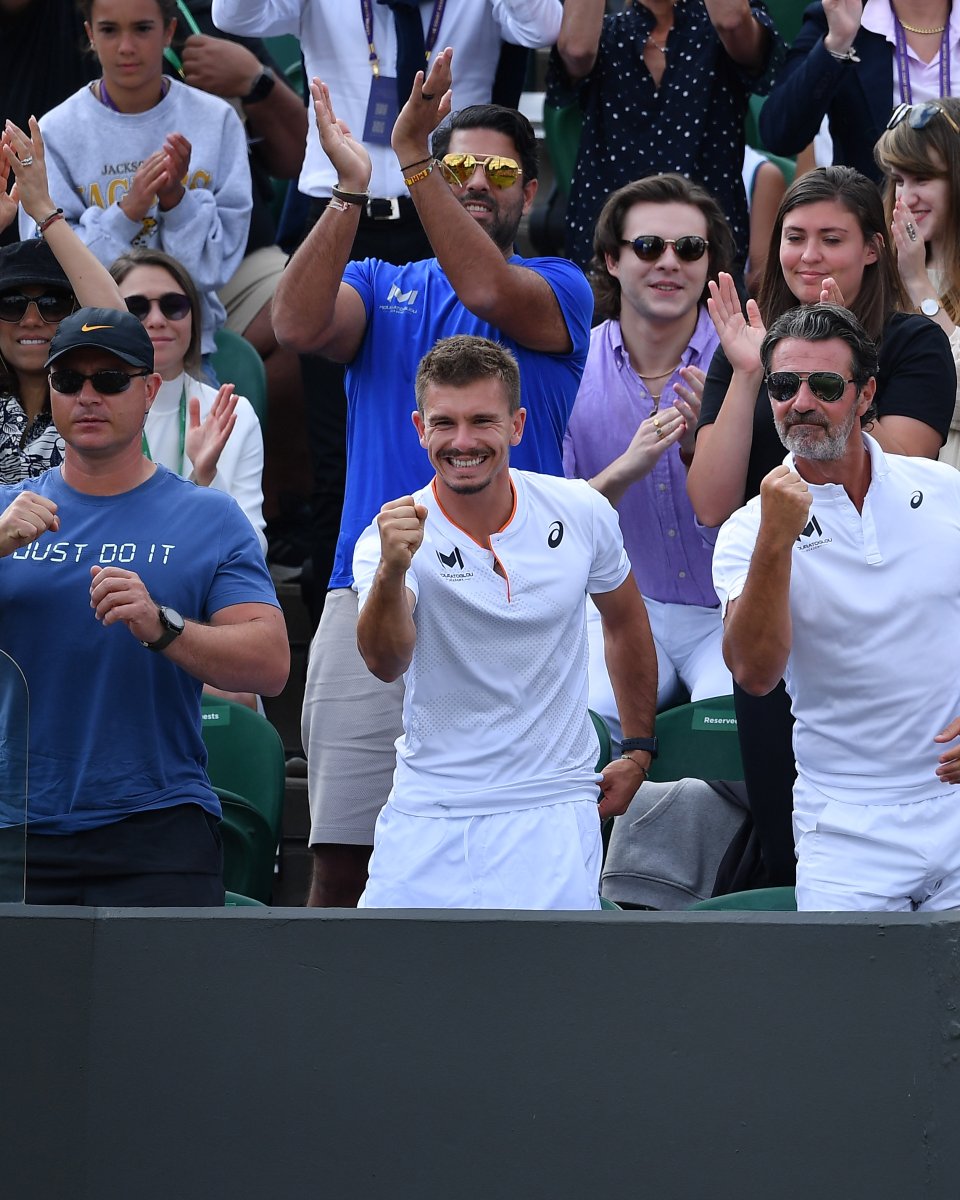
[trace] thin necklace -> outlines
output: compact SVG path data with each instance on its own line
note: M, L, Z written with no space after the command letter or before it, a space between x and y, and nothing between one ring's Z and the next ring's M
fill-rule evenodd
M648 44L652 45L662 53L665 57L667 53L666 44L662 45L656 41L650 33L647 40Z
M637 376L644 381L649 380L655 380L667 377L673 374L681 364L682 360L673 367L668 370L658 374L650 374L646 375L636 371Z
M921 27L916 27L911 25L899 18L901 26L908 31L921 35L931 35L943 33L946 28L946 23L936 27L925 28Z

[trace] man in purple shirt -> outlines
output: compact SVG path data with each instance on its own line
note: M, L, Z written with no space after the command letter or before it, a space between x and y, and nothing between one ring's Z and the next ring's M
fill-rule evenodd
M732 235L718 204L708 192L678 175L658 175L629 184L610 195L595 228L592 273L599 314L609 318L593 330L586 367L564 440L564 464L566 476L585 478L618 509L624 541L639 586L647 604L658 656L658 710L678 701L683 687L693 700L732 692L732 682L721 655L722 626L711 574L712 546L700 535L686 491L686 468L691 461L704 377L718 340L706 307L707 279L728 268L734 253ZM617 730L616 710L605 669L599 620L590 614L590 704Z

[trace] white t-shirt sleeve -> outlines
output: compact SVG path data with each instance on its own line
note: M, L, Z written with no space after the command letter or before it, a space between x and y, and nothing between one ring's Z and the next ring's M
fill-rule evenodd
M759 501L751 501L748 505L734 513L720 528L714 552L712 566L714 584L721 606L721 615L725 616L729 602L739 597L744 588L758 533L760 516Z
M617 512L605 497L584 481L583 486L593 506L594 551L587 586L587 593L601 593L613 591L623 583L632 568L624 548Z
M381 545L379 529L375 518L359 537L355 547L353 562L354 588L358 594L358 612L363 609L381 558ZM412 565L405 575L404 582L406 588L418 599L419 587L415 572L416 556ZM422 546L418 554L424 550Z

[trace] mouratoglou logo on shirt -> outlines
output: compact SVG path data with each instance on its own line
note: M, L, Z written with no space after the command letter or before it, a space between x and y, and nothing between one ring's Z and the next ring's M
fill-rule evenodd
M815 515L811 515L810 520L801 532L797 539L799 549L804 552L815 549L832 542L832 538L824 535L822 527Z
M463 557L458 547L454 547L450 554L445 554L437 549L436 553L442 569L440 573L442 578L450 580L462 580L472 578L473 572L465 570Z
M380 305L381 311L388 311L394 313L416 313L418 309L415 303L419 292L415 289L402 291L396 283L390 287L387 297L386 303Z
M557 548L560 544L563 538L564 532L563 524L559 521L554 521L549 528L547 541L548 545L551 549Z

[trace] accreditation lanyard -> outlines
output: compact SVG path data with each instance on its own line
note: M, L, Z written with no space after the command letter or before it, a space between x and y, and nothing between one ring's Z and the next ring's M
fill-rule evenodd
M380 76L379 58L374 44L373 10L373 0L360 0L365 33L368 43L370 68L375 79ZM446 0L435 0L432 13L424 39L425 53L425 61L429 62L430 56L437 41L439 30L446 4Z
M891 9L895 23L896 52L899 90L901 101L912 105L912 92L907 42L905 32L891 0ZM950 31L949 16L942 34L939 55L939 96L943 97L951 95L950 46L949 43Z
M185 436L187 403L185 385L182 386L179 407L179 437L178 474L185 477ZM145 429L142 434L142 453L153 462L153 459Z

